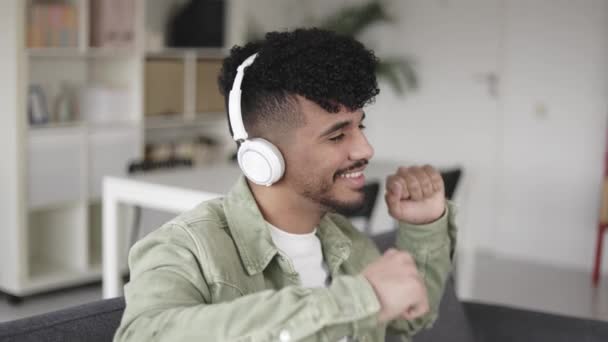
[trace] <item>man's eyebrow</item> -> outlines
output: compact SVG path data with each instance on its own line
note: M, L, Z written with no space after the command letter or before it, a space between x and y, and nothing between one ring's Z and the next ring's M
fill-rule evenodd
M321 133L320 137L323 137L329 135L334 132L339 130L350 125L352 122L352 120L344 120L346 121L341 121L334 124L330 127Z
M320 137L324 137L331 134L332 133L348 126L352 123L352 120L346 120L344 121L338 122L334 124L323 132L320 136ZM363 112L360 121L362 123L366 116L365 112Z

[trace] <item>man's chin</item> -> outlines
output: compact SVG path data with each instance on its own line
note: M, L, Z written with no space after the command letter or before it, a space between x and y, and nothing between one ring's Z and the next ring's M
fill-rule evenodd
M322 203L329 211L337 213L346 216L351 216L361 211L364 207L365 202L364 202L363 197L361 200L347 201L342 201L334 199L326 201Z

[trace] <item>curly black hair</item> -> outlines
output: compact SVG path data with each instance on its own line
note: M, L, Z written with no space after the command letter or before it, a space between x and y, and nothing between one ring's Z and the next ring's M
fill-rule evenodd
M230 54L224 61L218 80L220 91L225 97L227 110L228 96L236 74L237 67L249 56L259 53L252 65L246 69L242 84L242 97L241 101L243 120L248 128L253 127L261 121L299 123L302 119L290 114L298 113L294 95L300 95L317 104L329 112L336 113L343 106L352 111L359 109L372 102L379 92L375 72L379 60L372 51L365 48L361 43L350 37L337 34L333 32L316 28L308 28L285 32L268 32L263 40L249 43L243 46L235 46L230 50Z

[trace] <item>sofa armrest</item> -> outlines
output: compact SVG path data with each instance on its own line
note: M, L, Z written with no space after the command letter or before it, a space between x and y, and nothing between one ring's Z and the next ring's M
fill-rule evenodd
M51 341L55 342L72 341L85 341L89 342L104 341L111 341L121 319L125 305L124 297L98 301L49 313L8 322L0 323L0 341L6 342L13 341L25 342L34 341Z
M464 307L474 332L476 341L507 342L536 342L540 341L563 342L581 341L590 342L608 341L608 322L570 317L488 304L465 302Z

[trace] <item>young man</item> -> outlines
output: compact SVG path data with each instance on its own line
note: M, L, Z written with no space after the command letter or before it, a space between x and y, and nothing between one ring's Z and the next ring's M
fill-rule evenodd
M345 341L350 338L360 341L383 341L387 328L408 338L434 321L445 281L450 271L454 242L453 208L445 199L442 179L433 167L403 167L387 177L386 201L391 215L399 222L396 247L380 256L372 241L357 231L340 213L356 210L363 202L364 168L374 153L363 132L364 108L378 93L375 71L377 60L373 53L352 39L317 29L303 29L290 32L270 32L263 41L233 48L225 62L218 82L227 102L231 132L239 145L239 164L245 174L224 198L207 202L176 218L137 243L130 252L131 282L125 286L126 310L114 341Z

